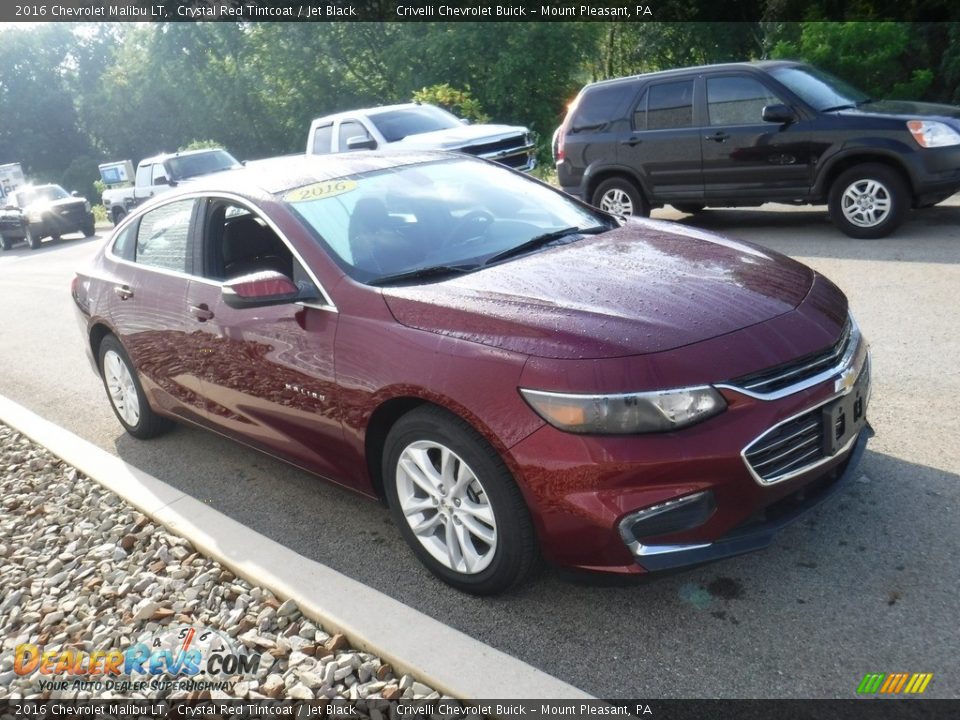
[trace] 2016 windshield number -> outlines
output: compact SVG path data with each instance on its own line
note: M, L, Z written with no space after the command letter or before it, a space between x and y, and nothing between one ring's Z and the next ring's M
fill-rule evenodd
M337 181L329 181L317 183L302 187L287 193L284 199L289 202L306 202L331 197L354 190L357 186L356 181L350 180L339 180Z

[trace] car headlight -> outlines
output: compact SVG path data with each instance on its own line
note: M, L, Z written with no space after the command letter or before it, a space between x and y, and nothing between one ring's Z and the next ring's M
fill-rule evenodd
M42 212L37 210L32 210L25 213L26 218L28 222L35 223L39 223L42 219Z
M721 412L727 407L722 395L709 385L652 392L602 395L589 395L557 393L520 388L521 395L543 419L560 430L576 433L607 434L630 434L667 432L697 423Z
M950 146L960 144L960 133L948 124L939 121L919 120L911 120L907 122L907 126L916 142L922 147L927 148Z

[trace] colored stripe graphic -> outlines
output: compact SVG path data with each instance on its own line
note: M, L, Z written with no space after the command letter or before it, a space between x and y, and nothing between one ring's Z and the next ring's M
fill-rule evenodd
M924 692L932 679L933 673L866 673L856 690L858 694L920 694Z

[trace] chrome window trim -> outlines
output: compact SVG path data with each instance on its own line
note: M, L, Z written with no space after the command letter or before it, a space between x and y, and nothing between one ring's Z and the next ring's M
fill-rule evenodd
M338 308L320 281L295 247L273 221L258 210L253 208L249 199L229 192L206 193L202 192L192 192L161 200L150 206L149 212L170 203L187 199L223 199L241 204L258 217L264 220L291 252L293 256L301 265L321 295L325 303L319 304L313 301L304 301L293 303L301 306L338 313ZM116 263L193 281L198 281L208 285L222 288L225 283L207 278L127 260L114 254L113 249L116 233L136 217L141 217L139 213L130 213L111 235L105 251L105 256Z
M717 383L715 387L734 391L755 399L768 401L777 400L807 389L826 381L839 374L853 362L862 342L862 335L858 325L852 315L849 317L851 325L849 338L846 349L843 355L835 365L799 382L769 393L760 393L729 383Z
M833 455L821 459L803 467L765 481L753 468L747 457L748 453L752 447L783 425L787 424L852 392L852 387L834 393L825 400L794 414L770 427L751 441L741 450L740 455L746 468L754 480L762 487L768 487L776 485L812 471L824 465L841 457L849 452L865 428L852 437L848 442ZM870 368L870 358L868 352L863 355L862 360L856 368L856 374L858 378L863 371ZM867 398L870 398L870 391L868 387Z

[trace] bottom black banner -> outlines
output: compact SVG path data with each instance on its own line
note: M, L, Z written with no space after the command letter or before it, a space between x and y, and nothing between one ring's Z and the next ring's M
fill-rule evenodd
M467 702L445 699L403 701L375 699L355 700L159 700L139 699L67 700L0 700L0 719L87 718L126 720L180 720L198 718L293 718L327 720L346 718L377 720L459 720L467 718L501 718L505 720L524 718L655 718L662 720L837 720L868 718L872 720L956 720L960 715L960 700L862 698L854 700L640 700L587 701L549 700L478 700Z

